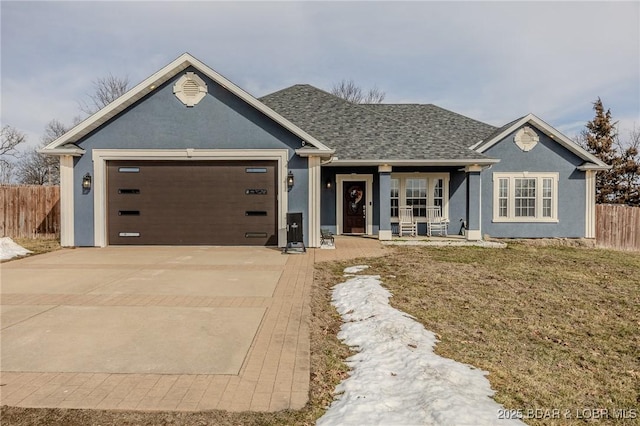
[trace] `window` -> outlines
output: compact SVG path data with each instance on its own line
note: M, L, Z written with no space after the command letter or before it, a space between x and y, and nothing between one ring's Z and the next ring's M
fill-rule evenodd
M406 179L405 184L405 198L407 206L413 206L413 213L414 217L426 217L427 195L427 179Z
M393 173L391 180L390 202L392 218L398 218L399 206L412 206L414 216L419 220L426 217L426 207L431 206L439 206L442 210L444 217L448 217L448 184L449 178L448 174L416 173Z
M441 178L437 179L434 179L433 201L432 205L440 207L440 210L442 214L442 208L444 204L444 180Z
M493 173L494 191L494 211L493 218L494 222L557 222L557 191L558 173L535 173L524 172L520 173Z
M546 218L552 217L553 195L552 187L553 183L553 180L549 178L543 178L543 192L542 197L543 205L542 216Z
M390 197L391 201L390 206L391 204L391 217L398 217L399 211L399 180L392 178L391 181Z
M500 178L499 181L498 206L499 211L498 216L501 217L508 217L508 202L509 178Z
M515 217L536 217L536 179L527 179L515 178Z

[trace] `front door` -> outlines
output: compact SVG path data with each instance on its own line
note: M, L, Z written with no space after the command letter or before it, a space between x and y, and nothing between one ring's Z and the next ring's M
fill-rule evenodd
M366 182L362 181L348 181L343 183L343 192L344 196L343 209L343 233L347 233L362 234L366 233Z

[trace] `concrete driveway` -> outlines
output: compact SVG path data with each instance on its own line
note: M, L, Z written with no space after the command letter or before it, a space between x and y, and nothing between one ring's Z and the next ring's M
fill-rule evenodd
M85 408L176 409L192 410L218 408L233 410L273 410L302 407L307 399L309 375L308 295L313 273L313 254L284 256L277 250L267 248L221 247L121 247L69 249L1 264L1 392L2 404L15 405Z

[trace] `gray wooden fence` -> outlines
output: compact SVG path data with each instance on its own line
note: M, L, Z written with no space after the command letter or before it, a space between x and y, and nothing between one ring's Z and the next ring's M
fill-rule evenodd
M604 204L600 204L596 206L596 243L598 247L609 248L621 250L629 250L640 251L640 207L632 207L624 205Z

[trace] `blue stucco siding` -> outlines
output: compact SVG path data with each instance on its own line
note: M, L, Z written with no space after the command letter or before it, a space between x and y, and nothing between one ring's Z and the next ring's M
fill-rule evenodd
M213 81L198 73L207 83L208 93L202 101L193 107L186 107L173 93L173 86L183 73L180 73L114 119L104 125L77 144L86 150L94 148L167 149L192 148L199 149L274 149L283 148L296 149L302 147L300 139Z
M494 237L517 238L533 238L556 237L577 238L585 236L586 185L585 173L575 168L585 161L572 153L531 124L526 124L536 131L540 139L537 145L529 152L523 152L514 142L514 136L518 129L483 153L489 156L500 159L500 162L483 171L481 176L482 196L482 233ZM528 222L498 223L493 221L493 173L500 172L534 172L558 172L558 223Z
M87 152L74 160L74 237L76 246L94 246L94 211L93 192L83 193L81 187L82 176L88 172L93 175L92 149L287 149L289 165L295 173L295 186L288 196L289 211L302 211L305 217L305 226L308 226L308 161L295 155L295 149L301 148L301 139L296 136L219 85L194 69L186 69L117 116L76 143ZM193 71L207 83L208 95L194 107L186 107L173 93L173 85L187 71ZM303 234L308 237L308 228Z

